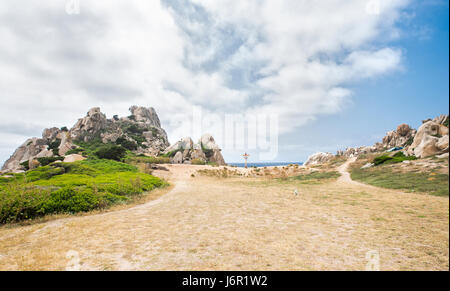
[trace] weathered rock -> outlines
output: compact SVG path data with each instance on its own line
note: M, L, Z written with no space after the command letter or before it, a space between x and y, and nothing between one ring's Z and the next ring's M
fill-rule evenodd
M206 162L207 160L205 153L200 149L194 149L191 154L191 159L194 160L199 160L201 161Z
M306 166L316 165L320 164L325 163L331 160L334 156L333 154L329 153L318 152L310 156L306 162L305 163Z
M448 128L441 124L434 121L429 121L421 125L418 131L411 146L408 151L413 153L416 157L422 158L442 154L449 151L448 142Z
M404 147L408 146L408 143L410 143L414 137L416 133L416 130L410 128L410 126L406 124L402 124L398 126L396 131L392 131L388 132L384 138L383 137L382 144L376 147L383 149L397 147Z
M183 156L182 152L177 152L173 158L172 161L172 163L176 164L180 164L183 163Z
M161 124L158 116L156 113L155 109L151 107L149 108L134 106L133 106L129 109L136 122L142 122L154 127L161 128Z
M199 142L203 149L212 150L218 150L219 148L219 147L215 142L214 138L209 134L204 134L201 138Z
M26 141L18 148L16 150L13 154L5 163L2 168L3 171L16 172L21 170L24 168L19 164L30 160L37 156L40 153L48 148L46 140L38 138L31 138Z
M61 141L61 143L58 150L58 154L61 156L64 156L68 151L77 147L76 145L72 143L71 134L68 132L63 131L59 133L58 137L60 137Z
M365 165L361 167L361 169L365 169L373 167L375 164L372 163L369 163L365 164Z
M28 163L29 170L31 170L35 169L40 166L40 162L38 160L34 159L30 159Z
M106 115L100 112L100 108L96 107L89 110L86 117L79 119L75 125L70 131L71 136L73 140L81 140L85 142L88 142L98 137L102 130L106 129L107 123Z
M85 160L86 158L78 154L70 154L72 155L68 155L64 158L63 162L67 163L71 163L73 162Z

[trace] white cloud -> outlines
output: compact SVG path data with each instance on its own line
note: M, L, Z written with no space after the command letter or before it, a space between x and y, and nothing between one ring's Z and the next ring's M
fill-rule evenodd
M367 1L355 0L302 1L298 0L258 0L236 1L217 0L167 1L113 0L81 1L81 14L67 15L64 1L48 0L17 0L0 2L0 119L0 139L9 139L11 132L16 132L25 140L31 131L21 132L21 128L32 128L35 136L40 133L36 128L71 125L91 107L99 106L110 116L114 114L127 115L127 108L133 104L156 107L172 141L182 136L187 128L180 126L192 113L191 105L202 106L206 112L275 112L281 115L282 132L288 132L321 114L328 114L340 111L352 94L347 85L363 78L373 78L397 69L401 66L402 54L400 48L389 47L389 42L398 35L395 25L409 1L403 0L381 1L380 15L368 14L366 10ZM8 143L11 153L18 144L14 143ZM3 153L0 160L7 158Z

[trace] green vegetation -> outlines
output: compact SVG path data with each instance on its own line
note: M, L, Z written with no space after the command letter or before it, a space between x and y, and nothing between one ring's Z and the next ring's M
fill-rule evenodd
M139 172L136 167L126 164L110 160L86 160L81 162L52 164L35 169L23 174L18 174L11 178L0 178L0 223L4 223L34 218L48 214L63 213L73 213L108 207L116 203L123 203L144 192L167 184L156 177Z
M123 147L119 145L110 145L106 144L108 145L103 145L98 148L94 153L98 158L102 159L106 159L120 161L125 157L126 153L126 149Z
M406 160L414 160L418 159L414 156L408 156L410 157L405 156L403 152L398 152L392 156L384 155L377 157L373 160L373 164L374 164L377 166L383 164L401 163L402 162Z
M83 152L85 150L81 148L74 148L76 149L72 149L67 152L66 151L66 155L77 154L79 154Z
M53 142L48 143L48 149L53 151L54 156L55 155L59 155L59 147L61 143L61 139L57 139Z
M392 189L400 189L412 192L423 192L438 196L449 196L449 181L448 183L449 175L447 174L428 173L398 172L394 172L390 169L385 167L380 168L362 169L356 168L352 170L351 175L352 179L375 186Z
M41 166L45 166L50 164L56 161L63 161L64 159L64 157L60 157L59 156L55 157L47 157L37 158L37 159Z
M191 162L192 165L206 165L206 162L200 159L193 159Z
M170 163L170 158L166 157L161 157L163 156L157 157L151 157L143 155L136 156L131 154L127 154L129 155L125 158L125 162L131 164L145 163L156 164L166 164Z

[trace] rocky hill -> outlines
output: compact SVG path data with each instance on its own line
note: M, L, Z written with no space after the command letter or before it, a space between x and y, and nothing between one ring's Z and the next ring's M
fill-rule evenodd
M352 148L337 151L336 155L329 153L315 153L309 157L305 165L312 165L324 163L331 160L336 156L351 157L372 153L383 152L393 148L402 148L403 153L407 156L414 156L418 158L424 158L439 155L448 155L449 151L449 115L442 115L432 119L423 120L422 125L417 131L406 124L399 125L396 130L388 132L381 142L379 142L372 146L367 146Z
M112 144L120 146L137 155L154 156L165 155L171 157L171 161L176 163L183 162L189 163L192 159L198 159L205 162L225 163L220 150L210 135L203 136L199 144L190 148L180 147L180 141L171 148L165 130L161 128L161 124L158 116L153 108L133 106L130 109L131 116L119 118L116 114L112 119L108 119L99 108L91 108L85 117L81 118L70 130L66 128L49 128L44 130L41 138L30 138L23 143L4 164L2 168L2 172L19 172L39 165L39 159L47 158L63 159L66 155L74 153L82 146L88 144Z

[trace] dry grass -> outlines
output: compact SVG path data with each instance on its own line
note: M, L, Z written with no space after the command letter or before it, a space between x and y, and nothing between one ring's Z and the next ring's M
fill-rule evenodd
M214 177L190 176L197 170L203 168L194 166L171 166L172 180L177 185L170 193L150 202L133 208L90 216L66 218L45 223L13 228L0 228L0 270L62 270L71 264L66 252L73 250L79 253L81 269L90 270L298 270L364 270L367 262L365 256L368 251L377 250L381 257L381 270L449 270L449 198L436 197L333 181L316 184L302 184L301 181L258 178L231 177L226 179ZM299 193L298 197L293 195L295 188Z

